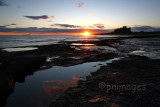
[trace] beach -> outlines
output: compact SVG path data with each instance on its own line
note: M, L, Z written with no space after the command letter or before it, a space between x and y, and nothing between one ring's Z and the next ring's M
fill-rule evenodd
M14 98L15 87L17 83L25 84L25 79L29 76L31 77L35 75L39 72L44 72L48 70L51 70L55 67L64 67L62 71L70 67L71 67L68 72L72 70L77 71L74 67L79 65L81 66L79 72L84 70L83 67L86 67L86 72L91 69L94 68L92 72L78 74L70 73L70 76L72 76L72 80L68 83L63 81L63 88L57 85L56 84L56 89L51 86L45 84L45 87L42 87L42 90L49 89L50 99L54 99L47 105L44 103L35 103L39 106L71 106L118 106L152 106L150 105L158 106L160 105L159 100L159 79L160 75L159 71L160 57L159 55L160 51L160 37L157 35L139 36L135 35L123 37L119 36L115 37L109 36L111 37L99 36L98 38L86 39L79 39L67 41L63 40L59 40L53 44L48 44L25 46L11 47L11 46L4 48L0 48L0 58L1 84L0 82L1 92L0 105L3 106L9 107L13 104L7 101L8 97L10 96ZM62 76L58 78L48 78L48 82L53 83L57 82L60 83L60 78L64 76L61 74ZM47 83L46 77L45 80L40 82ZM120 88L119 90L119 86L124 86L123 90ZM60 93L53 94L55 90ZM68 73L64 72L66 76L66 78ZM31 106L36 106L31 103L30 107ZM51 74L56 76L56 73ZM22 93L27 93L27 89L25 92Z

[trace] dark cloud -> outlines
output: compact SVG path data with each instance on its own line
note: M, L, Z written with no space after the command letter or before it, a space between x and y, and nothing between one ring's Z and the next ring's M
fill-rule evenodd
M33 33L31 32L37 33L35 32L40 33L47 33L45 32L54 33L73 33L78 32L76 33L80 32L78 33L83 32L84 32L84 30L84 29L64 29L52 28L39 28L35 27L21 28L8 28L4 26L0 26L0 32L4 32L9 33L9 32L24 33ZM85 29L85 30L88 30L92 32L101 32L102 33L109 32L109 30L105 29L99 30L101 29Z
M88 27L94 29L96 27L92 26L90 26Z
M81 8L85 5L87 4L84 3L79 3L77 7L77 8Z
M39 28L35 27L21 28L8 28L4 26L0 26L1 30L0 28L0 32L15 32L19 33L28 32L28 33L33 32L70 32L79 31L77 30L72 30L74 29L67 30L69 29L64 29L50 28Z
M143 31L146 32L159 31L160 31L160 27L156 27L148 26L135 26L137 27L132 27L132 31L137 32Z
M5 26L0 26L0 28L5 28L7 26L3 25Z
M6 28L8 26L17 25L15 24L9 24L11 25L6 25L0 26L0 28Z
M18 25L16 24L10 24L13 25Z
M92 25L100 29L104 29L105 28L104 24L96 24Z
M8 4L7 4L2 0L0 0L0 6L8 6Z
M82 26L71 25L69 24L54 24L50 26L56 26L68 28L77 28Z
M41 15L43 16L24 16L24 17L36 20L43 19L50 19L50 17L46 15Z

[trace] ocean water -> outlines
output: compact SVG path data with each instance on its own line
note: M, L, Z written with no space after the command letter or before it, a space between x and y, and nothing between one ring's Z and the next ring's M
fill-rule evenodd
M41 45L56 44L61 41L76 41L80 40L89 39L93 38L93 36L91 36L88 38L81 35L24 35L22 36L0 36L0 48L18 47L25 46L37 46Z
M94 40L98 38L113 38L118 36L119 38L119 36L124 37L121 35L92 35L88 36L78 35L16 35L12 36L0 36L0 48L7 48L14 47L31 46L39 46L43 45L56 44L61 41L72 41L85 40L89 40L94 39Z

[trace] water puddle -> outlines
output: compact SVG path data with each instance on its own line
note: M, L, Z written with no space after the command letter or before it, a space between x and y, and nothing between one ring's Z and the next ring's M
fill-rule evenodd
M81 46L94 46L94 44L87 44L77 43L73 43L70 45Z
M21 48L7 48L1 49L8 52L12 52L25 51L35 50L39 48L36 47L25 47Z
M115 53L119 51L115 48L107 46L81 46L77 47L75 46L71 46L71 48L74 48L76 50L87 50L94 51L94 50L99 52L102 53Z
M61 94L69 87L76 86L77 82L79 79L83 79L92 72L94 72L98 69L103 65L107 65L107 63L112 63L112 61L118 60L121 58L115 58L105 61L93 62L85 63L73 66L65 67L57 66L53 66L52 68L35 72L32 76L27 76L24 83L16 83L15 86L14 92L12 93L8 99L6 107L12 107L13 105L16 107L44 107L49 106L49 105L52 101L56 99L57 96Z

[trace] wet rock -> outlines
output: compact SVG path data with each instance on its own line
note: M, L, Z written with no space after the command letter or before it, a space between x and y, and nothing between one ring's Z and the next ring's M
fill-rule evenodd
M104 106L114 106L121 107L128 106L133 107L138 106L136 107L145 106L160 106L160 88L158 84L160 83L160 75L159 68L160 60L149 60L149 59L145 57L135 56L129 56L129 57L122 59L119 61L115 61L107 66L103 66L98 70L95 72L91 72L91 76L87 76L85 81L80 81L78 87L71 87L73 88L67 90L69 93L64 94L63 99L63 101L68 101L67 96L70 96L68 97L72 102L67 103L69 107L75 106L77 105L82 106L86 105L89 106L94 107L95 105L99 107ZM100 88L99 85L103 82L105 86L104 86ZM59 102L58 101L54 102L54 103L58 104ZM124 88L122 91L122 86L124 86ZM77 88L79 87L84 87L82 88ZM50 106L53 107L55 106Z

